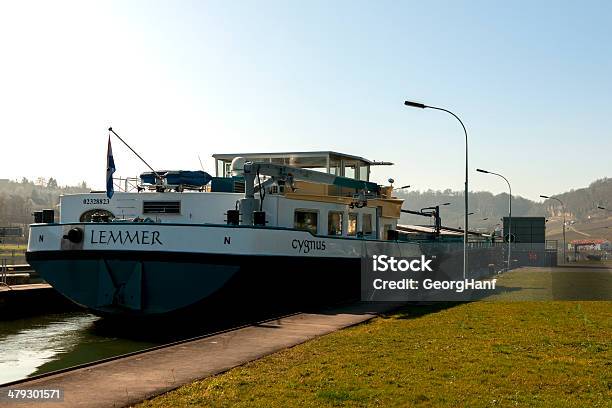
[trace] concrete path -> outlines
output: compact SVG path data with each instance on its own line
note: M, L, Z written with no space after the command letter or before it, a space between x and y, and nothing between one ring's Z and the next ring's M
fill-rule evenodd
M199 379L223 372L231 368L331 332L369 320L379 313L391 310L399 305L359 303L325 311L315 314L305 313L282 318L201 339L92 366L31 381L11 387L17 389L62 389L64 393L63 403L21 403L17 406L70 407L120 407L133 404ZM6 395L6 389L0 389L1 394ZM0 402L0 406L8 406L7 402Z

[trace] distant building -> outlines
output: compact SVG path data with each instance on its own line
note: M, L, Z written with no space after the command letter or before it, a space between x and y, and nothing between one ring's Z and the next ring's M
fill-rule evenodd
M573 240L569 243L579 252L582 251L592 251L611 250L611 243L604 239L581 239L579 240Z
M512 217L511 220L507 217L503 217L503 233L504 241L507 242L510 240L515 243L523 244L528 243L545 243L546 222L544 217Z

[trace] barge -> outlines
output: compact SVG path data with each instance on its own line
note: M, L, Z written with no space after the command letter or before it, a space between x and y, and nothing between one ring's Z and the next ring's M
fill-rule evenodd
M109 197L104 191L60 196L58 221L46 215L30 226L27 261L44 279L67 298L99 315L132 318L170 315L193 310L214 313L217 305L235 304L244 300L282 302L300 299L359 297L361 259L380 253L396 256L416 257L421 255L419 243L397 241L397 226L403 201L393 197L393 186L382 186L370 181L371 166L392 164L334 152L313 152L215 154L216 172L214 177L204 172L161 171L145 173L133 183L134 191L117 191Z

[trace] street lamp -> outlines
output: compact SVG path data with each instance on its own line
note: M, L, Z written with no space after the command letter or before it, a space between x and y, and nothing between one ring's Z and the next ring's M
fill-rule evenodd
M565 214L566 212L564 203L559 199L555 197L546 196L544 195L540 195L541 198L548 199L552 199L557 201L562 205L563 215L563 262L565 263L567 259L566 256L566 227L565 229L566 223Z
M432 209L436 209L438 207L443 206L447 206L451 204L450 202L445 202L447 203L437 204L433 206L427 207L421 209L421 213L424 210Z
M434 218L436 235L439 236L442 226L440 214L440 207L443 206L447 206L451 204L450 202L445 202L447 203L437 204L434 206L427 207L423 208L419 211L424 215L428 214L432 215ZM427 213L426 210L433 210L433 212Z
M457 217L456 221L458 224L462 216L458 216L460 217ZM470 215L476 214L474 212L470 212L466 215L468 216L472 216ZM462 226L458 225L459 228Z
M486 174L490 174L498 176L504 179L508 185L509 189L509 210L508 233L508 254L507 267L507 271L509 271L511 266L511 245L512 237L511 233L512 211L512 197L511 186L507 178L500 174L493 172L481 169L475 169L479 172Z
M405 101L404 105L410 107L423 109L427 108L442 111L448 113L457 119L463 128L465 136L465 193L464 191L465 199L465 208L464 212L465 222L464 240L463 263L463 277L465 280L468 266L467 250L468 238L468 136L467 131L462 121L458 116L449 110L438 107L430 106L420 103L412 101Z

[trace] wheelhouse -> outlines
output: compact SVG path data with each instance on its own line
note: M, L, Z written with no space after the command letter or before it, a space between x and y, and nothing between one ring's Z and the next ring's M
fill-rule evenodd
M249 161L256 162L265 162L307 169L363 181L370 181L370 167L377 165L391 165L394 163L371 161L361 157L330 151L318 151L316 152L296 152L274 153L251 153L229 154L214 154L216 174L217 177L222 177L226 178L231 177L231 163L234 158L241 157Z

